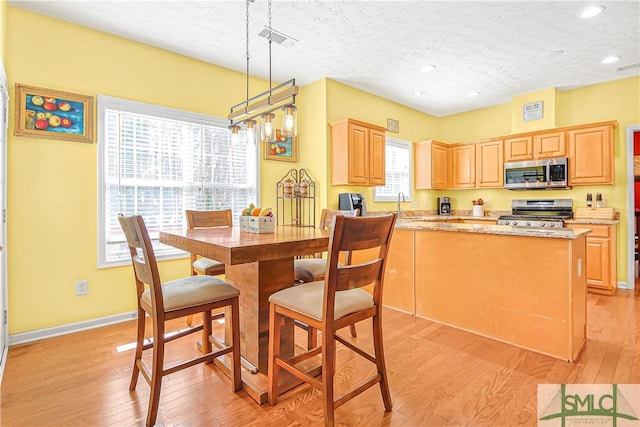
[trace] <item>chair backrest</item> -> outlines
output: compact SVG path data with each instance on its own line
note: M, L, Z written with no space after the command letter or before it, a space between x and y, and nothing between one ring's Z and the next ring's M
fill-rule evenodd
M349 217L342 215L334 216L331 236L329 244L328 263L325 279L324 312L325 319L333 319L335 298L335 292L357 288L373 284L373 296L375 305L380 306L381 302L384 274L389 245L397 217L395 213L371 217ZM355 251L368 251L378 254L372 259L361 262L344 265L339 263L340 252L350 253Z
M359 209L347 210L342 210L328 209L326 208L322 210L320 220L319 228L325 230L329 230L332 225L333 217L337 215L341 215L353 217L358 216Z
M233 224L231 208L224 210L210 210L206 211L190 210L185 211L188 229L226 226L231 227Z
M208 210L204 211L196 210L186 210L185 213L187 221L188 229L219 227L232 227L233 224L231 208L224 210ZM192 265L197 260L197 255L192 253L190 256Z
M161 282L153 249L145 223L141 215L126 217L121 214L117 217L126 237L132 261L136 283L138 302L139 306L141 296L145 289L145 284L149 286L152 301L152 305L158 314L164 312L164 307L162 293Z

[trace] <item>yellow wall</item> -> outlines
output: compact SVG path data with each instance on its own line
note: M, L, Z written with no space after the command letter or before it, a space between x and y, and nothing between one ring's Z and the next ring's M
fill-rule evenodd
M130 266L97 270L97 145L13 136L13 114L10 114L8 150L8 211L9 333L13 334L113 315L134 310L135 300ZM5 44L4 55L10 86L20 83L91 95L103 94L224 117L231 105L240 102L245 90L245 75L192 59L19 9L0 7L1 39ZM305 168L318 184L316 208L337 207L337 194L343 192L364 193L370 210L395 210L395 203L373 203L373 188L331 186L329 122L349 117L386 127L387 117L400 121L400 132L387 134L400 140L415 141L433 138L453 143L511 134L511 103L441 118L437 118L328 79L302 87L296 103L299 109L299 161L295 163L269 160L261 160L261 205L275 205L275 183L291 168ZM556 120L559 126L618 119L620 126L616 132L616 185L563 191L544 192L544 197L573 197L577 206L584 206L584 193L600 191L617 210L626 212L626 177L625 126L640 123L639 102L639 77L557 93ZM533 196L498 189L494 190L416 191L414 197L422 208L434 209L436 196L451 195L456 209L470 209L472 199L480 197L491 200L489 208L509 210L511 198ZM161 273L165 280L188 273L188 261L161 262ZM624 218L620 230L619 280L626 280L626 227ZM89 279L89 296L74 297L74 281ZM249 92L256 93L266 88L266 82L252 78ZM73 40L73 51L64 55L48 46L67 46ZM42 34L47 34L47 43L42 43ZM14 109L12 89L10 110Z
M434 117L417 111L410 108L340 83L332 80L327 80L327 119L328 123L346 118L350 118L377 125L386 128L388 118L399 120L399 133L388 132L387 136L397 139L412 142L423 139L437 132L438 120ZM338 194L346 192L363 193L369 210L396 210L396 203L373 203L374 187L331 186L331 177L329 171L328 180L328 207L338 208ZM330 127L327 125L327 158L331 159ZM423 192L417 192L422 194L414 194L414 200L427 199Z
M5 46L6 32L5 30L6 26L7 4L6 0L1 0L0 3L0 57L2 60L2 62L5 62Z
M131 266L97 270L97 143L91 144L13 136L14 115L10 113L8 149L8 211L9 333L13 334L117 314L135 310L135 298ZM20 83L95 96L101 94L130 99L222 117L226 117L230 105L240 102L245 94L245 75L223 68L16 8L9 7L7 16L6 65L12 98L9 111L14 111L13 84ZM188 260L160 263L164 280L188 273ZM74 282L80 278L89 280L89 296L75 297ZM251 81L252 91L264 90L264 81ZM63 52L50 46L72 46L70 50Z

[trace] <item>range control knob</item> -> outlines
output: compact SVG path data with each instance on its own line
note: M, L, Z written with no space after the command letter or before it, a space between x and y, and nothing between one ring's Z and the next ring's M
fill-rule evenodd
M539 225L542 227L544 227L548 224L544 222L543 222Z
M531 222L529 221L527 221L526 224L527 226L531 226Z

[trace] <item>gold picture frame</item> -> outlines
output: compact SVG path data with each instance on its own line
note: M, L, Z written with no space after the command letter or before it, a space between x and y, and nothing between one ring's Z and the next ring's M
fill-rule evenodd
M50 89L24 85L16 83L15 88L16 108L14 136L30 136L40 138L65 140L93 143L94 107L94 98L90 96Z
M293 162L297 162L298 148L298 144L297 137L293 137L289 136L285 137L281 136L281 132L277 129L276 134L275 142L269 142L265 141L263 142L264 152L264 159Z

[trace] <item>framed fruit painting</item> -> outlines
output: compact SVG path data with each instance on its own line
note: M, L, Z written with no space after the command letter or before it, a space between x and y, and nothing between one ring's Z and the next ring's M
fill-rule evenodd
M264 157L265 159L297 162L297 137L286 136L282 136L280 130L276 130L276 137L274 142L264 142Z
M93 97L56 90L16 84L15 88L16 108L16 117L14 135L19 136L30 136L51 139L61 139L80 142L93 143Z

